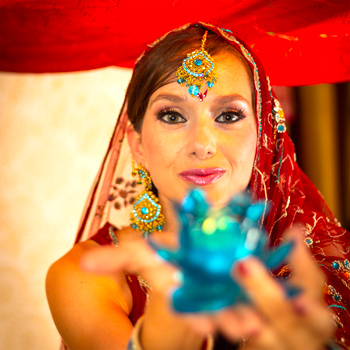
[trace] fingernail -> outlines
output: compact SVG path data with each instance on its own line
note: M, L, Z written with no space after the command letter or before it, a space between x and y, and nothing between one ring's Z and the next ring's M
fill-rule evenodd
M294 303L293 304L293 308L296 313L301 316L303 316L307 313L307 309L306 305L301 303L296 302Z
M248 273L250 272L248 266L246 265L248 265L246 261L241 261L236 264L236 269L235 269L237 273L240 277L245 277L250 274Z
M259 335L260 331L260 329L256 328L252 328L254 329L249 330L248 335L250 337L257 337Z

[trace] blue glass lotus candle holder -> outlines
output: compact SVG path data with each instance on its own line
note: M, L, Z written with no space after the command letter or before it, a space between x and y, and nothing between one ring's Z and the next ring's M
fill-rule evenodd
M265 207L264 203L251 203L249 195L245 193L239 194L232 199L227 206L219 210L213 210L207 202L203 191L194 188L184 200L182 206L175 205L179 220L182 227L179 238L179 249L175 252L151 243L161 257L179 267L182 283L181 287L175 290L173 294L173 308L179 312L211 312L238 303L250 303L246 292L231 278L230 271L235 262L253 255L262 261L268 269L273 269L282 264L292 247L293 243L285 243L274 249L268 248L267 234L260 228L259 221ZM291 290L289 294L294 294Z

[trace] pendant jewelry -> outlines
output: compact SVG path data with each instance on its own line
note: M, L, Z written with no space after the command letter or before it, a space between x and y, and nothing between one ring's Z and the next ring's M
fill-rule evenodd
M132 161L133 170L132 175L134 176L138 175L140 184L144 183L145 189L137 196L133 205L133 209L130 216L130 224L132 228L139 231L143 231L143 236L147 238L152 232L157 231L161 231L164 225L164 216L161 212L161 205L159 204L159 200L152 191L152 181L150 176L147 170L140 164L136 167L133 158Z
M208 32L206 31L202 39L201 48L190 53L183 61L182 65L178 68L176 73L177 81L181 86L185 83L189 87L188 91L192 97L198 97L202 102L205 97L209 89L213 87L214 84L217 80L217 76L214 70L214 63L212 58L204 48ZM200 93L199 91L203 85L203 80L206 81L207 89L204 93Z
M272 111L274 120L276 121L277 125L277 127L276 128L278 133L283 133L286 131L286 127L285 122L284 112L280 106L280 104L278 100L276 99L274 99L274 106Z

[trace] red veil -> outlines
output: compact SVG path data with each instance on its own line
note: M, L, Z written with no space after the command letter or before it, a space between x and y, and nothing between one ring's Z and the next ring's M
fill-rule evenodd
M195 22L199 20L211 23L224 28L234 29L235 35L241 38L257 53L274 85L295 86L350 81L350 38L349 34L350 8L348 0L248 0L241 1L223 0L218 1L208 0L154 0L150 1L136 0L0 0L0 71L44 73L48 72L66 72L92 69L109 66L133 67L135 60L148 44L168 31L185 23Z
M276 133L277 124L273 116L272 109L275 96L270 86L269 80L259 60L249 47L234 37L231 32L208 24L200 23L200 25L222 36L242 53L253 72L256 98L258 139L256 157L251 179L250 190L255 199L262 199L270 203L270 211L264 213L263 220L269 235L271 245L278 244L285 229L296 223L300 223L305 234L305 243L328 278L324 284L326 300L334 321L337 325L336 342L344 348L350 347L349 279L350 265L350 233L344 230L330 211L320 193L300 169L296 161L293 143L286 132ZM139 190L137 185L131 176L131 166L130 151L124 136L128 120L125 110L125 102L120 114L108 149L95 183L91 191L79 229L77 241L88 238L108 221L117 227L128 225L129 213L132 207L132 202ZM149 46L146 52L159 42L172 32L168 33ZM182 30L194 24L189 24L174 30Z

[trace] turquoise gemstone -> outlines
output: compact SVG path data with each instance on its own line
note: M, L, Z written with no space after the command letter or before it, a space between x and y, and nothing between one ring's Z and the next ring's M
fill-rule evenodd
M182 84L184 81L184 79L180 78L176 81L180 84Z
M146 215L146 214L150 213L149 212L148 208L144 207L142 207L141 210L142 214Z
M158 225L157 228L158 231L162 230L163 227L160 225Z
M207 86L210 88L214 87L213 86L213 82L207 82Z
M194 61L195 65L200 66L202 64L202 60L198 59L197 59Z
M188 90L191 95L194 96L198 95L199 91L199 90L198 86L194 85L190 86Z
M334 300L339 301L340 300L340 296L337 294L333 296Z
M131 227L134 229L138 228L137 227L137 225L135 224L131 224Z
M285 130L285 125L283 124L281 124L277 126L278 133L279 132L284 132Z
M334 262L333 261L332 266L334 269L338 269L339 267L339 263L338 262Z

